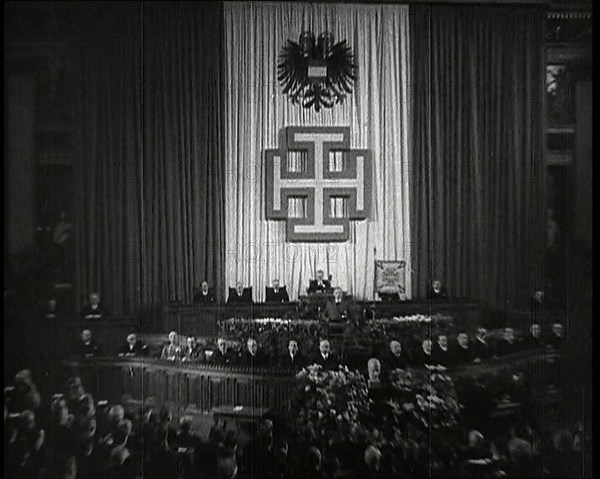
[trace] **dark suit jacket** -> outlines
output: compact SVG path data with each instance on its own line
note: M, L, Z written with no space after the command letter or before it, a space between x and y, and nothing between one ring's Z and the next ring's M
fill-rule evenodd
M233 360L233 354L228 349L224 355L219 349L215 349L212 356L210 360L211 363L217 365L228 365L232 364Z
M473 360L474 356L473 351L470 347L466 348L462 348L459 344L453 349L454 364L461 365L467 364Z
M268 359L264 353L264 352L259 349L253 357L247 349L242 353L240 357L241 361L241 366L249 368L262 368L267 365Z
M527 337L527 344L528 348L532 349L536 349L541 348L545 346L545 342L541 335L537 338L530 334Z
M275 292L274 288L270 287L266 287L266 302L289 302L289 296L285 286L279 288L277 292Z
M473 351L473 357L482 360L486 359L490 357L492 353L492 346L488 340L484 343L483 343L476 338L471 342L471 347Z
M74 355L80 358L84 358L86 357L98 355L99 349L97 343L93 340L87 345L80 340L79 340L73 349Z
M435 364L435 360L432 355L426 355L422 349L423 348L419 348L416 352L413 358L413 362L415 367L423 367L426 365L431 365Z
M397 369L405 369L408 365L407 361L401 353L401 356L397 356L391 353L389 353L382 357L381 362L385 369L389 371Z
M144 356L147 350L147 346L143 344L143 342L138 340L134 346L132 350L127 342L120 348L119 353L127 356Z
M435 344L432 348L432 353L434 364L437 364L448 367L453 361L454 357L454 351L451 351L449 347L444 352L438 344Z
M205 296L201 290L197 290L194 294L193 298L193 302L199 304L212 304L216 303L216 299L214 293L211 288L209 288L208 292Z
M252 295L252 287L244 289L242 296L239 296L235 288L229 288L229 294L227 304L234 304L239 303L237 304L251 303L253 302Z
M187 346L183 349L182 353L183 357L186 361L196 361L201 362L205 360L205 356L203 348L199 345L196 345L191 351Z
M288 352L280 358L280 362L279 364L282 369L289 370L296 372L299 371L307 365L306 357L299 351L295 355L293 361L291 356Z
M505 340L501 338L497 343L496 348L496 355L501 356L511 354L517 352L520 348L518 343L515 339L512 344Z
M448 298L446 288L442 286L439 293L437 293L432 289L434 288L430 288L428 298L432 300L447 300Z
M339 359L332 353L329 354L327 359L323 358L320 352L313 358L312 364L317 364L321 365L324 370L338 369L339 364Z
M109 315L108 311L106 311L100 303L96 309L92 309L91 305L87 304L82 308L81 315L84 320L99 320Z
M319 285L317 279L312 279L314 280L310 280L308 291L308 293L323 292L331 290L331 286L330 281L326 280L323 280L323 285Z
M328 320L333 321L338 321L342 320L342 316L345 315L347 319L351 314L349 302L343 298L340 303L336 303L333 300L328 302L325 309L325 316Z

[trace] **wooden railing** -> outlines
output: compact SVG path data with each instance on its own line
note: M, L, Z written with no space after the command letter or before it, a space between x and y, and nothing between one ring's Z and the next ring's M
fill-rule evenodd
M218 406L235 406L239 405L256 408L267 408L281 414L288 414L295 383L295 377L292 372L277 370L253 370L242 368L223 367L204 364L176 363L157 359L135 358L97 358L70 365L77 367L86 389L99 399L116 400L127 394L138 401L153 396L159 405L169 401L175 404L182 410L186 408L207 412ZM519 370L532 371L539 367L539 363L548 359L554 359L554 355L550 355L529 351L476 365L472 364L449 369L449 374L455 378L467 376L473 377L511 370Z
M205 412L222 405L242 405L257 408L266 408L282 413L289 411L289 403L295 382L295 377L291 372L241 369L206 365L186 365L153 359L133 359L100 358L93 360L82 361L78 365L85 388L96 397L112 400L120 398L124 394L130 395L133 399L140 400L153 396L159 404L170 401L182 408L190 408Z

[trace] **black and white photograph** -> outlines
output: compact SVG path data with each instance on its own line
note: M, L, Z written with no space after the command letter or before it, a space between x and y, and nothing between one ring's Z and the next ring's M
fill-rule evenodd
M13 479L478 478L593 478L592 424L592 0L38 1L4 1L4 476Z

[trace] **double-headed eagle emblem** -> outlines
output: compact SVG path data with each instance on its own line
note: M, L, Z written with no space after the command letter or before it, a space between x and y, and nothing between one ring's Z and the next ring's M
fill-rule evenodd
M299 104L308 109L314 107L317 112L323 107L330 108L335 104L343 102L347 94L351 94L354 81L356 68L351 48L347 44L346 40L333 44L333 35L327 32L320 34L316 43L314 33L305 31L300 36L298 43L288 40L280 53L278 67L278 79L285 93L293 103Z

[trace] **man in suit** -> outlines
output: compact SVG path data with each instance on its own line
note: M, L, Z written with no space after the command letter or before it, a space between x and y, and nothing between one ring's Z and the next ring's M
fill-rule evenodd
M96 342L93 340L91 331L88 328L82 331L80 340L76 345L74 349L74 355L82 359L90 358L95 356L99 353L99 348Z
M447 300L448 298L447 294L446 289L438 279L432 282L432 286L429 292L429 300Z
M435 362L432 357L432 343L431 339L427 338L421 342L421 348L417 351L416 356L414 359L415 366L419 367L423 367L427 365L431 365Z
M331 286L330 281L324 279L324 274L323 270L318 270L316 275L316 279L310 280L308 291L309 294L313 293L322 292L326 292L331 290Z
M227 304L237 304L252 303L251 291L249 288L245 288L241 282L238 282L235 288L230 288L229 298L228 296Z
M339 366L339 361L337 357L331 352L331 347L329 341L325 339L321 339L319 343L319 354L315 358L313 362L315 364L321 365L324 370L328 370L335 369Z
M304 368L306 364L306 360L303 354L299 351L298 344L296 340L290 340L288 344L288 352L282 358L280 362L280 367L287 370L291 370L297 372Z
M267 359L263 351L258 349L258 345L257 341L253 338L249 338L247 341L247 349L242 353L241 358L241 362L242 366L252 369L266 367Z
M136 335L132 333L127 336L126 345L125 343L118 354L120 356L125 356L129 357L138 356L144 356L147 351L147 346L143 344L143 342L139 340Z
M533 323L530 327L530 332L528 338L528 344L527 346L531 349L538 349L544 346L544 342L541 333L541 326L537 323Z
M50 298L44 307L41 308L41 314L45 319L50 320L55 320L59 317L61 313L59 309L57 300L54 298Z
M399 341L393 339L390 343L390 348L387 353L385 357L382 358L382 362L385 369L388 375L392 371L399 369L406 369L407 364L406 360L402 354L402 346Z
M325 316L328 321L345 321L350 315L350 311L349 302L343 298L343 292L341 288L337 287L334 291L334 296L333 301L329 301L326 306L325 311Z
M211 363L217 365L228 365L232 364L232 356L229 351L226 342L224 338L217 338L217 350L213 352L211 359Z
M108 315L108 312L104 309L100 303L100 296L98 292L93 292L89 294L89 303L85 304L83 308L81 313L84 320L99 320Z
M280 286L279 279L273 279L273 287L266 287L266 302L289 302L289 296L285 286Z
M214 293L206 281L202 281L201 285L200 290L196 290L193 297L193 302L199 304L207 305L216 303L216 301Z
M564 332L564 326L560 323L554 323L552 326L552 332L548 339L548 347L557 352L563 352L566 345L566 338Z
M463 332L457 336L457 346L455 349L453 354L454 358L454 362L458 365L462 365L470 363L473 359L473 353L469 345L469 339L467 334Z
M444 335L439 335L437 339L437 344L436 344L432 353L433 359L435 363L446 367L449 366L452 361L452 353L449 348L448 343L447 337Z
M205 358L204 352L194 336L188 336L187 339L186 346L183 352L183 356L182 361L191 362L203 362Z
M490 344L487 339L487 330L481 327L477 329L477 330L475 339L472 346L474 358L474 362L480 362L490 357L492 353L492 348Z
M515 336L514 329L510 327L506 327L503 332L501 338L497 344L496 353L498 356L502 356L510 354L517 352L519 348Z

